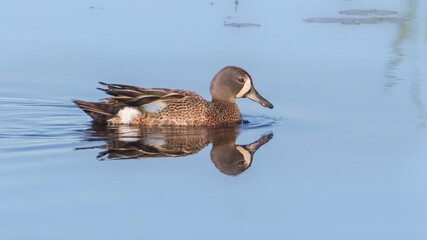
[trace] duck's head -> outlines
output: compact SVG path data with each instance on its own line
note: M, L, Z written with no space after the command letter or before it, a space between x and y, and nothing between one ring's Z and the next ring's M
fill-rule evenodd
M246 71L239 67L233 66L227 66L220 70L215 76L211 82L210 86L210 90L212 97L212 101L220 101L235 102L235 98L247 98L252 100L260 104L265 107L272 109L273 105L259 94L254 87L252 79L250 75Z

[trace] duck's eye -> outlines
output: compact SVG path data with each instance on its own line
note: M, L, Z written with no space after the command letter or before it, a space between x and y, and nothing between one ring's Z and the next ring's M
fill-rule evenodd
M242 83L244 82L244 79L243 78L239 78L238 81Z

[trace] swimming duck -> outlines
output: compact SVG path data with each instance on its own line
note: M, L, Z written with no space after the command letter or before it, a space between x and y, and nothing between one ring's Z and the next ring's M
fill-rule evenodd
M146 126L206 126L210 127L219 126L234 126L240 123L241 118L241 114L235 100L237 98L247 98L259 103L263 106L272 109L273 105L259 94L254 87L251 76L242 68L234 66L227 66L220 70L213 78L210 85L210 92L212 96L212 101L208 101L204 99L199 95L191 91L154 88L145 88L119 84L108 84L100 82L105 88L97 88L112 96L100 102L89 102L78 100L73 101L93 119L95 123L114 124L124 124Z

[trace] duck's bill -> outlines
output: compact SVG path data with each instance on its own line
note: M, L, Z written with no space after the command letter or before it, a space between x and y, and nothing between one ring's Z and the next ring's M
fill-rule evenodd
M260 95L255 89L256 88L253 88L243 96L254 101L258 103L264 107L266 107L272 109L273 107L273 105L267 100Z

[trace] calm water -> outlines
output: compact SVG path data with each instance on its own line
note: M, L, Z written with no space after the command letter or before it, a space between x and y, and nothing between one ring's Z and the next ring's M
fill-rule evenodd
M427 205L427 91L427 4L422 0L332 1L162 1L143 3L139 1L31 1L17 0L2 4L0 11L0 83L0 239L427 239ZM276 107L270 111L249 100L237 100L245 119L250 122L237 128L211 132L204 130L169 133L127 128L96 128L85 114L71 103L71 99L97 100L106 96L96 89L99 81L154 87L163 87L194 90L209 100L209 83L214 74L225 65L239 65L252 75L256 89ZM171 139L188 147L185 151L168 148L168 156L159 154L146 159L141 147L148 143L164 145ZM223 157L222 152L233 151L238 147L258 148L252 158L240 159L237 163ZM358 10L373 10L377 15L362 15ZM308 18L342 20L306 22ZM385 11L398 12L383 16L377 13ZM377 19L384 17L400 19L395 21ZM374 23L360 18L376 18Z

